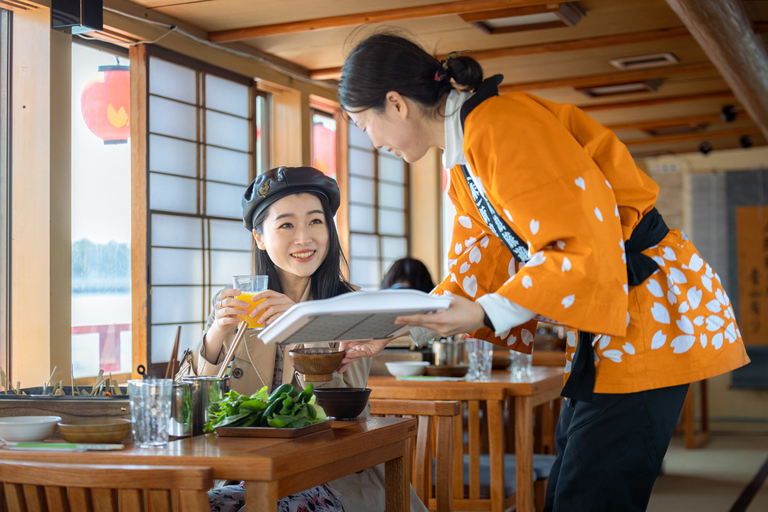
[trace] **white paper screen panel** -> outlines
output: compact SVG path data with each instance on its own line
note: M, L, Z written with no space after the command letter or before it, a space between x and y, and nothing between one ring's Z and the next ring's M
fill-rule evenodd
M362 259L358 258L352 260L350 263L350 274L351 282L356 285L369 287L374 285L377 289L383 277L381 272L378 260L370 259Z
M402 159L384 154L379 154L378 161L378 179L398 183L404 183L405 176L404 173L404 164Z
M197 111L196 107L175 101L153 96L150 96L149 102L150 106L149 125L149 131L154 134L166 135L193 141L197 139L197 123L196 121Z
M205 75L205 103L207 108L243 117L248 117L249 111L249 106L248 95L249 89L244 85L209 74Z
M196 103L196 72L192 69L155 58L151 58L149 66L149 90L150 94L155 94L184 101L190 103Z
M206 179L241 185L244 189L249 183L249 157L248 153L241 152L210 146L206 146Z
M349 171L350 175L373 178L374 176L374 156L371 152L353 148L349 149Z
M382 255L383 258L389 260L395 260L407 256L407 242L406 238L381 237ZM384 268L388 269L389 265Z
M199 250L152 248L151 253L151 283L159 285L183 285L187 284L200 285L204 284L203 273L203 253Z
M349 124L349 146L365 149L372 150L375 148L374 147L370 139L366 133L352 124Z
M252 235L243 225L242 221L210 220L210 248L213 249L243 251L250 252L252 249Z
M354 205L350 205L349 210L349 226L351 231L362 232L367 232L371 233L374 232L375 224L374 209L371 207Z
M197 173L197 144L159 135L150 135L149 140L149 170L168 174L172 174L191 177L195 177Z
M202 219L190 217L153 214L151 220L151 246L179 247L180 248L202 248Z
M370 179L353 176L349 176L349 199L351 203L369 205L373 206L375 203L375 182Z
M178 324L174 325L153 325L150 330L152 340L150 356L152 362L165 362L169 361L175 338L178 327ZM196 346L200 339L204 324L201 322L182 324L182 329L179 346L179 356L182 354L184 349Z
M351 256L356 258L359 257L364 257L379 258L379 237L374 235L350 234L350 240Z
M206 143L213 145L245 152L249 150L249 138L248 121L245 119L225 114L217 113L218 112L206 111Z
M405 225L405 219L404 212L398 211L393 211L381 209L378 213L378 230L380 234L397 235L404 235Z
M238 218L242 216L241 200L244 190L243 186L227 185L228 184L214 183L209 181L206 185L206 214L210 216L223 217Z
M197 213L197 181L193 179L162 175L154 173L150 173L149 180L149 206L151 210L160 210L192 214Z
M221 287L232 287L232 275L251 274L252 268L251 262L252 258L250 252L237 252L211 251L210 255L211 261L211 271L210 282Z
M378 204L379 207L392 208L403 210L405 208L404 199L404 187L401 185L396 185L380 182L378 187L379 191Z
M197 322L203 317L203 286L154 286L152 290L152 324Z

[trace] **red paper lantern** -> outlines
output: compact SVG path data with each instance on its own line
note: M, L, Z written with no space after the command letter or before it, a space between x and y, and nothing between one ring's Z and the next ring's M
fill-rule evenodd
M90 131L103 140L105 144L117 144L126 143L130 137L130 78L128 66L114 65L98 66L99 76L88 81L84 87L81 96L81 107L84 120Z

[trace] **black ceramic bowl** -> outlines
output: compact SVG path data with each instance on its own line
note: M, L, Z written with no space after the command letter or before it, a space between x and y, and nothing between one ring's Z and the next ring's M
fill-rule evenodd
M371 389L367 388L316 388L314 391L318 405L323 408L327 416L332 417L337 420L355 420L360 413L361 415L367 404Z

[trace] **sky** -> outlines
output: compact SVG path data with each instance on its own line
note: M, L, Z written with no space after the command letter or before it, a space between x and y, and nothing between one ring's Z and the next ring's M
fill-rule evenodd
M72 238L73 242L86 238L97 243L117 242L130 244L131 237L130 156L130 140L127 144L107 145L89 130L83 119L81 107L81 93L87 81L98 76L98 66L103 65L117 65L117 59L113 55L79 45L72 44ZM129 65L128 59L119 58L120 65Z

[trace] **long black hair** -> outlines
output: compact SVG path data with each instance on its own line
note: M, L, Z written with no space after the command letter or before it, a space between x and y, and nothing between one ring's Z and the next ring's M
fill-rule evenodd
M408 284L407 288L415 289L429 293L435 287L428 269L420 260L413 258L403 258L394 262L384 277L381 283L381 289L386 289L391 288L398 283L407 282Z
M339 85L339 98L343 109L349 112L359 112L371 108L380 112L384 107L387 92L394 91L417 102L427 109L435 108L443 97L453 89L452 81L463 89L475 90L483 78L482 68L476 60L468 56L453 54L441 61L407 38L390 32L373 34L357 44L345 61Z
M342 273L342 268L349 268L341 247L340 242L328 201L325 196L311 191L301 191L296 194L311 194L319 199L323 209L325 221L329 236L327 253L325 259L311 277L310 282L310 294L313 299L323 299L332 297L354 290ZM262 250L257 247L255 258L255 274L269 276L268 283L268 288L283 294L283 289L277 268L269 256L266 250ZM263 234L263 224L271 209L271 206L261 212L253 221L254 231L258 234Z

